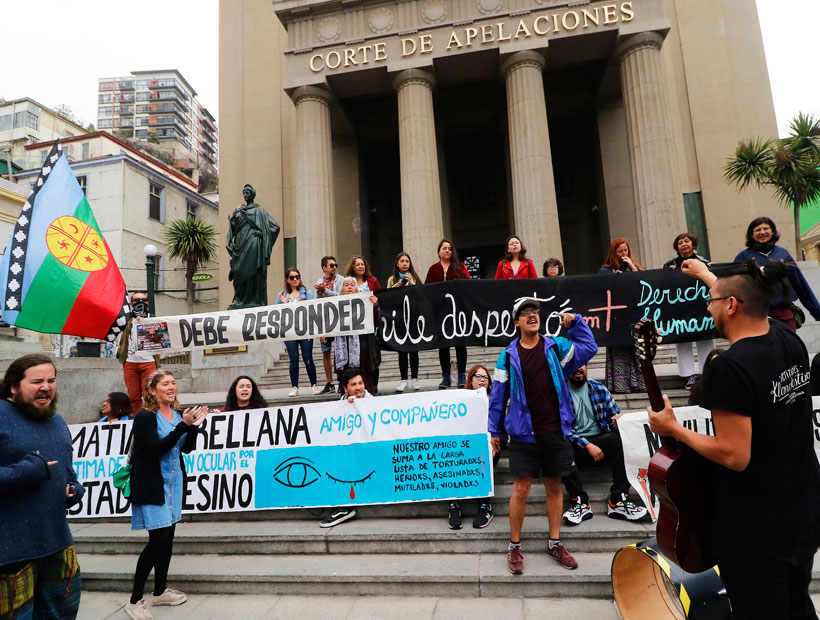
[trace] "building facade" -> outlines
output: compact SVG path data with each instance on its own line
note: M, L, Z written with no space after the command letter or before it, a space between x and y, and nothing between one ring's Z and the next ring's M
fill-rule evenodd
M23 98L0 103L0 158L4 163L2 169L4 176L7 176L7 159L11 160L12 170L29 168L40 163L30 161L25 147L31 144L62 138L68 138L88 133L85 128L57 114L50 109L30 98Z
M96 219L122 273L128 291L145 290L147 285L145 245L154 244L160 253L154 260L157 315L187 314L184 263L169 257L162 237L167 224L175 220L194 216L216 227L218 216L217 205L197 194L197 186L191 179L151 157L140 152L108 133L100 131L90 134L62 140L64 153L69 146L76 155L71 167L85 193ZM213 281L197 285L194 312L207 312L217 310L217 293ZM26 146L35 159L52 148L53 141ZM36 168L18 173L19 184L34 183L40 170ZM219 269L219 262L215 261L201 270L216 275Z
M177 70L160 70L156 71L133 71L130 76L102 78L98 79L98 128L145 140L153 139L169 147L177 160L205 163L214 168L218 167L218 131L214 117L197 99L197 93Z
M237 205L243 183L255 184L260 202L282 223L285 241L274 250L272 279L279 281L287 253L307 276L318 277L320 256L334 252L344 265L351 254L363 253L383 282L398 251L409 251L419 272L435 261L438 240L449 237L484 277L491 277L508 235L519 234L538 266L551 256L562 258L569 274L597 273L613 238L627 237L642 266L656 268L673 255L672 239L686 229L701 237L700 251L717 261L731 260L744 245L746 224L757 215L768 215L788 231L791 216L764 191L737 191L723 180L723 166L739 140L751 136L776 137L776 124L755 0L391 0L244 0L220 5L220 126L222 130L221 205ZM231 285L222 280L220 304L228 305ZM219 215L223 231L230 212Z

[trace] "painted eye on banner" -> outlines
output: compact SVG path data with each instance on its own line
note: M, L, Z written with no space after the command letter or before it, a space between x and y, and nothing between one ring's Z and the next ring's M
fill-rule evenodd
M369 479L375 474L375 470L372 470L369 474L357 480L344 480L333 476L329 474L326 474L329 479L337 483L345 485L350 485L350 499L353 500L356 498L355 490L354 489L357 484L363 483Z
M277 468L273 475L274 479L284 486L295 488L303 488L312 484L321 478L321 474L313 465L311 460L301 457L293 457L281 463Z

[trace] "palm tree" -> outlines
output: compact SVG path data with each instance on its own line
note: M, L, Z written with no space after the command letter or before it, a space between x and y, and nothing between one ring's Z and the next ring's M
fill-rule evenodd
M795 250L800 250L800 208L820 198L820 121L810 114L800 113L790 124L790 134L785 138L773 140L754 138L739 142L735 154L727 159L724 175L727 181L736 185L741 191L753 183L756 187L770 186L776 199L785 206L792 205L794 217Z
M215 227L193 217L172 221L164 233L164 240L171 258L178 258L184 262L186 269L186 291L188 313L193 314L194 292L193 277L199 267L203 266L216 257L217 247L215 242L216 232Z

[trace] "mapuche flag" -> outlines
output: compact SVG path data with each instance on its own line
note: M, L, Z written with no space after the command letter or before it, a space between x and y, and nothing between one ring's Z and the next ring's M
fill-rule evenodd
M56 143L47 157L30 195L23 207L0 263L0 300L3 320L9 324L44 333L67 334L113 341L125 326L130 307L127 302L125 284L110 249L104 239L87 200L62 152L60 144Z

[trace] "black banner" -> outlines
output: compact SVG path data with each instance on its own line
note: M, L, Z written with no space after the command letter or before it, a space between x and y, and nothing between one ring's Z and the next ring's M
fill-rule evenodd
M559 319L551 313L569 312L582 314L600 346L632 346L631 326L642 318L653 318L665 344L713 338L713 320L705 308L709 288L701 282L676 271L648 270L635 273L607 274L521 280L459 280L379 291L378 296L382 318L380 338L383 348L398 351L414 351L458 345L471 346L503 346L508 344L517 332L510 312L516 300L523 297L535 297L541 301L542 331L556 336L560 331Z

